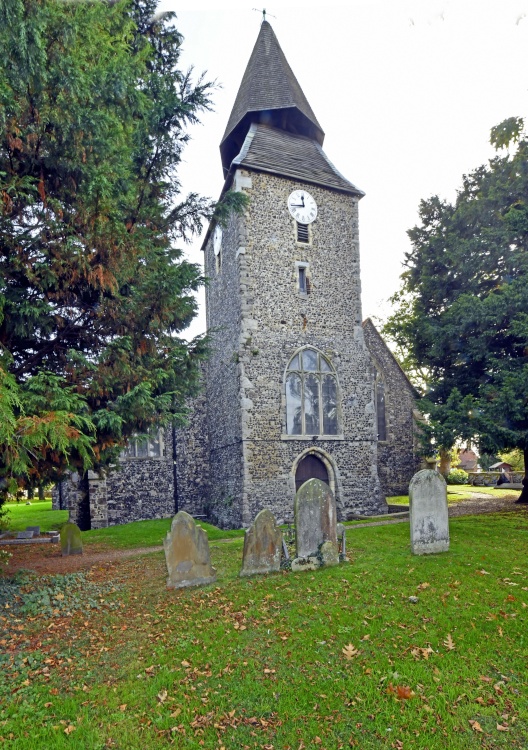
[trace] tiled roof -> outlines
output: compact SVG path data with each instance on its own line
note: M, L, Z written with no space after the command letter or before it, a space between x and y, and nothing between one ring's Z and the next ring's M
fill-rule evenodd
M363 192L340 174L327 157L319 144L312 139L296 135L277 129L254 123L250 128L241 151L232 163L232 168L241 167L268 172L362 196Z

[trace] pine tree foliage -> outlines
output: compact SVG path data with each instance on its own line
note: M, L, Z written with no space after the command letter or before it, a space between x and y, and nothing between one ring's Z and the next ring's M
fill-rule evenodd
M56 0L0 0L0 327L0 477L29 482L52 478L69 466L97 465L113 458L127 437L184 415L184 399L196 389L199 363L206 349L203 339L187 343L180 335L196 313L195 290L204 282L199 268L183 259L178 244L197 232L216 209L211 201L193 194L183 197L177 173L190 128L210 105L211 83L179 68L182 38L175 27L173 13L155 17L155 3L148 0L67 3ZM240 195L230 193L218 212L220 216L243 205Z
M499 152L491 161L463 178L463 184L454 205L435 196L420 203L420 224L409 231L412 248L406 257L401 290L393 297L397 309L383 329L406 354L408 364L426 379L421 410L430 417L424 433L438 445L449 448L458 440L477 444L481 452L495 453L515 448L528 452L528 140L521 118L511 118L492 130L492 142Z

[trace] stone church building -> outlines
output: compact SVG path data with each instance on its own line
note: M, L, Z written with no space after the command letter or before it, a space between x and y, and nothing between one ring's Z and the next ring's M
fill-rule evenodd
M264 21L244 75L220 147L226 190L242 191L249 199L245 213L231 216L225 228L212 222L202 245L205 257L207 326L212 333L212 352L204 368L203 394L193 402L189 427L153 436L146 442L131 442L117 470L103 477L90 473L88 487L75 475L55 493L56 507L69 508L74 519L93 528L135 520L172 515L179 508L227 527L248 526L261 508L270 508L279 520L292 517L295 489L312 476L327 482L335 493L339 518L385 512L387 495L404 494L416 466L413 388L370 320L361 322L358 204L364 193L336 169L323 150L324 133L284 55L269 23Z

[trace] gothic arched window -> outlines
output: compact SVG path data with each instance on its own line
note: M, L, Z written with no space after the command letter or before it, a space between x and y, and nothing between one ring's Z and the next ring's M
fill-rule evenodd
M324 356L314 349L306 348L297 353L288 364L286 375L286 418L288 435L337 435L339 426L338 413L338 391L335 370Z
M375 384L375 397L376 405L377 425L378 441L387 441L386 420L385 397L385 384L379 371L376 371Z

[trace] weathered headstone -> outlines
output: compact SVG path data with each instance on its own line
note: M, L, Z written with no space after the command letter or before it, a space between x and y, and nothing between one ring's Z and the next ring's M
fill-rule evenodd
M184 511L179 511L175 516L163 544L168 572L167 587L176 588L213 583L216 579L216 571L212 566L210 560L210 553L207 534L201 527L197 526L193 518Z
M294 508L295 516L297 561L295 566L292 562L292 570L313 569L301 561L311 558L318 554L323 543L330 542L334 547L337 555L336 512L336 506L332 491L327 484L318 479L310 479L301 486L296 495Z
M27 526L26 529L26 531L32 531L34 536L39 536L40 534L40 526Z
M272 512L267 508L258 513L253 523L245 532L242 568L240 575L245 576L275 572L279 571L282 551L282 533L277 525Z
M16 538L19 539L29 539L33 538L34 534L32 530L24 530L26 531L21 531L17 532L17 534Z
M447 496L447 488L445 480L437 471L430 469L425 469L414 475L409 486L409 503L411 550L413 554L427 554L449 551L449 530Z
M82 554L83 550L82 545L81 532L77 524L71 522L67 522L62 527L60 531L61 551L63 556Z
M325 541L321 546L320 550L321 562L322 566L328 567L329 566L335 566L339 564L339 553L337 545L330 541Z

